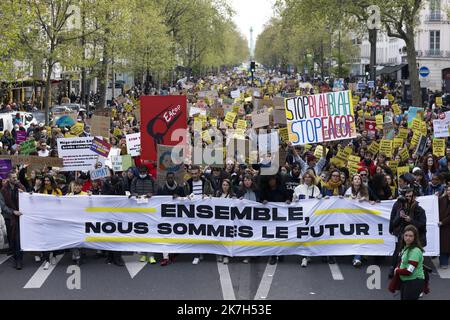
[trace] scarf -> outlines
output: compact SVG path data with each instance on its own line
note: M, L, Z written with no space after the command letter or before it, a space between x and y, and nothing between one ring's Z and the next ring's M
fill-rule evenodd
M174 181L174 185L172 187L168 185L167 181L166 183L166 188L171 191L174 191L178 186L176 181Z
M339 189L342 185L342 181L339 181L336 183L331 180L326 183L325 182L325 187L328 189L333 191L333 196L339 196Z

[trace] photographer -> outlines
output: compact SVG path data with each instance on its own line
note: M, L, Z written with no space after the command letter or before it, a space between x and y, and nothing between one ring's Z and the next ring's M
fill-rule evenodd
M390 233L396 236L398 240L395 251L392 258L392 263L389 276L391 279L394 275L394 270L398 263L398 257L400 249L399 245L402 239L401 238L404 231L407 226L412 225L418 229L420 241L424 248L427 244L426 234L427 232L426 228L427 218L424 210L416 200L416 192L413 188L409 188L402 194L394 205L391 213L390 228Z

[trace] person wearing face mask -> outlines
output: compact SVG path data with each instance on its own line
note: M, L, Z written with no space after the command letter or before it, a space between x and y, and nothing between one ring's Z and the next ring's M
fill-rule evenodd
M376 166L373 160L372 159L373 156L371 152L370 151L366 151L364 156L364 160L358 164L360 165L358 166L366 168L369 170L370 176L374 176L376 173Z
M145 166L141 166L139 169L139 175L133 179L130 190L133 197L142 197L151 198L155 193L156 195L155 183L152 177L148 173L148 168ZM143 253L140 259L140 262L148 262L151 264L155 264L157 263L153 253Z
M416 194L414 189L410 188L400 197L394 205L391 214L391 218L389 232L398 239L396 248L392 258L392 263L389 277L392 278L394 274L394 270L397 264L400 249L401 237L405 229L409 225L413 225L418 229L420 240L425 248L427 244L427 226L426 228L427 219L425 211L416 200Z

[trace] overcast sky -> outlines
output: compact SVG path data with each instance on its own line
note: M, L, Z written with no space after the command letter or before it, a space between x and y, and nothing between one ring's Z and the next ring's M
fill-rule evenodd
M236 12L235 21L242 33L248 40L250 36L250 27L253 27L254 31L254 41L256 41L257 36L263 31L263 27L266 22L268 22L273 15L273 11L272 7L276 0L230 0Z

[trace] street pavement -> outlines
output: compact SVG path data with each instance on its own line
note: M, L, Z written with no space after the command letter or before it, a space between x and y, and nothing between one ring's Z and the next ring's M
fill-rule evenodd
M271 301L276 300L399 300L399 296L394 296L387 291L389 266L387 258L379 264L380 277L373 276L373 270L367 273L369 267L375 265L374 259L370 257L360 269L355 269L351 264L351 257L338 257L336 265L329 265L322 262L320 258L314 258L306 270L301 268L298 257L286 257L285 261L274 266L270 266L267 258L252 259L251 264L242 264L242 258L233 258L229 265L218 264L214 255L206 255L204 260L198 265L192 265L192 255L179 255L175 263L167 267L138 263L139 256L124 256L127 266L122 268L106 264L104 259L96 258L93 253L89 253L85 263L80 267L79 272L73 266L70 253L59 256L57 265L46 271L42 269L43 262L37 263L28 253L25 257L23 270L18 271L13 268L13 259L0 254L0 300L68 300L251 300ZM436 270L437 262L427 258L425 264L432 266L434 270L431 280L432 293L423 300L450 300L450 270ZM379 280L380 287L370 290L367 283L377 286L373 279ZM79 275L80 289L74 277Z

